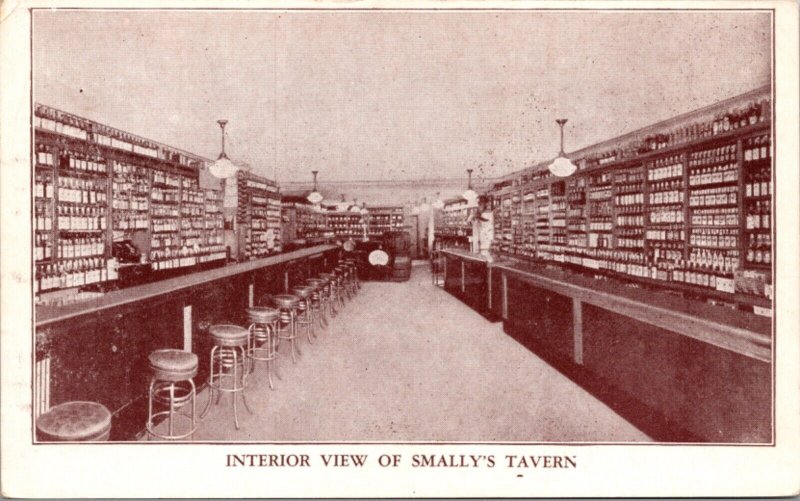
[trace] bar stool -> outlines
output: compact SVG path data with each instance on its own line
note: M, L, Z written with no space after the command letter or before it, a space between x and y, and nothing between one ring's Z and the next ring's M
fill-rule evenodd
M291 353L293 362L296 363L296 356L303 356L296 345L297 332L296 325L296 311L300 301L297 296L288 294L275 295L272 299L275 306L280 312L280 320L278 326L277 336L279 340L289 340L291 344Z
M358 279L358 272L357 268L356 259L350 258L344 261L349 268L351 273L351 280L354 292L357 293L360 288L360 283Z
M240 429L238 418L237 403L237 397L240 393L246 409L252 414L252 410L248 406L244 393L248 369L247 355L249 331L243 327L227 324L210 326L209 331L214 343L210 356L210 371L208 383L209 389L209 400L201 416L202 418L209 412L215 391L217 391L217 404L222 392L232 393L235 429ZM224 383L225 379L231 383L227 388Z
M351 299L351 293L349 287L349 270L347 266L342 263L336 266L337 276L337 283L339 288L342 301Z
M323 300L324 300L331 317L336 317L337 311L335 304L336 302L336 290L335 273L323 273L319 275L321 279L325 280L325 285L323 288Z
M343 308L345 304L345 297L347 292L344 285L346 270L339 266L335 267L336 296L337 304Z
M270 389L274 389L272 374L272 365L276 358L277 354L277 324L280 318L280 313L278 309L267 307L254 307L247 310L250 323L248 330L249 334L247 353L254 367L255 361L267 361L267 370Z
M196 354L182 350L172 349L161 349L153 352L148 356L152 373L149 390L147 430L148 434L163 439L182 439L194 434L197 428L196 411L196 390L193 378L198 372L198 358ZM168 421L168 434L156 432L154 426L153 419L166 414ZM176 434L174 418L179 416L189 420L188 431ZM169 409L153 414L154 400L167 405ZM182 414L177 411L191 400L191 415Z
M313 288L306 286L297 286L292 289L292 293L299 298L297 308L297 312L295 320L295 326L304 326L309 344L312 344L311 334L314 333L313 326L314 322L313 311L310 302L310 298Z
M73 442L107 441L110 435L111 423L111 414L106 407L98 403L86 401L71 401L53 407L36 419L37 438L42 441Z
M306 280L306 284L313 289L312 290L309 298L310 306L312 311L313 317L320 329L324 329L327 325L327 319L325 318L322 300L322 291L325 281L317 278L311 278Z

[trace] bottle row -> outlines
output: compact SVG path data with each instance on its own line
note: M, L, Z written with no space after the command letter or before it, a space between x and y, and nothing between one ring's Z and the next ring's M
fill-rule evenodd
M125 231L130 230L147 230L149 227L149 217L145 214L115 213L112 214L112 228L115 230Z
M37 261L48 260L53 257L53 239L51 233L36 233L34 239L34 259Z
M88 173L103 174L107 173L107 165L104 160L95 158L84 158L80 153L68 152L63 156L61 158L60 167Z
M59 204L57 210L57 230L65 231L105 230L107 226L106 221L106 208L91 206Z
M181 176L158 170L153 170L153 184L164 185L173 188L181 188Z
M156 201L161 203L174 204L178 204L180 201L180 194L178 190L174 189L168 189L156 188L154 187L151 191L151 200Z
M63 237L58 240L58 244L57 259L69 259L83 257L103 256L105 253L105 240L104 238L91 235L79 236Z
M689 186L699 186L711 184L726 183L734 183L738 181L738 169L736 163L699 168L692 171L689 176Z
M50 175L37 171L35 175L34 194L35 198L42 198L53 199L54 195L54 184L52 175Z
M123 196L131 194L136 195L147 195L150 190L149 182L145 179L132 177L115 177L112 183L112 192L115 197Z
M683 176L683 163L680 155L674 155L672 156L656 160L653 164L653 166L648 169L647 178L648 181L658 181L666 179L679 178Z
M695 190L690 192L689 201L689 206L694 207L728 205L736 205L738 197L738 186L725 186L723 187Z
M747 230L769 229L771 226L771 207L768 200L761 200L759 201L747 203L746 212L745 226Z
M736 144L732 144L709 149L707 149L693 152L689 154L688 165L689 168L714 166L723 165L735 164L737 160L736 157Z
M751 138L746 139L743 144L743 154L745 163L758 162L767 162L771 160L773 153L771 140L769 135L765 134Z
M684 200L684 191L682 190L658 191L649 193L648 201L651 206L656 205L665 205L682 204Z
M112 209L115 211L136 211L143 212L148 210L150 205L148 196L146 193L142 195L131 195L130 198L120 198L115 195L114 199L112 201Z
M61 261L57 264L37 265L34 283L35 292L62 288L67 288L114 280L118 279L118 267L115 259L107 260L100 257L88 257Z
M764 197L772 195L772 188L771 169L769 165L766 165L759 168L750 170L747 174L745 186L745 197Z
M107 188L104 180L86 179L75 178L64 176L59 176L58 181L58 196L59 202L67 202L71 203L92 205L96 204L103 205L107 202Z
M746 261L751 264L771 264L772 248L771 235L768 233L752 233L748 235L747 246Z
M697 209L692 211L691 222L692 226L723 226L734 227L738 226L739 218L738 209L734 207L729 208L705 209Z
M694 228L690 234L689 243L692 246L711 248L730 249L738 248L738 229L726 228L702 228L698 229Z

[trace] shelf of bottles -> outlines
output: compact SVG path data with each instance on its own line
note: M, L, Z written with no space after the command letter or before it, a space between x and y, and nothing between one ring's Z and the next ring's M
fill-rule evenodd
M342 238L363 238L365 231L365 222L363 217L360 213L341 211L343 212L332 212L326 214L327 223L327 227L334 232L334 236Z
M248 259L254 259L280 252L282 248L281 241L281 203L276 184L271 180L240 170L237 174L238 201L237 210L237 220L246 226L245 245L243 258Z
M312 238L318 238L322 236L323 227L325 226L323 214L313 206L301 204L295 204L296 210L296 218L297 238L305 239Z
M523 186L520 190L520 212L519 233L521 233L521 237L515 237L511 231L509 242L517 241L520 244L515 244L516 250L516 254L526 258L531 258L535 257L536 244L535 240L536 202L536 190L528 186ZM509 207L513 208L514 202L513 195L510 200Z
M151 216L149 261L153 270L160 270L177 268L181 267L180 261L181 257L181 182L182 178L179 174L155 169L152 173L152 187L150 193Z
M744 211L743 224L744 228L743 237L743 247L745 267L760 268L770 268L772 260L772 238L771 234L772 222L772 209L771 202L773 190L772 185L772 149L771 138L767 133L755 137L747 138L743 143L743 168L744 198L742 206Z
M767 311L772 295L772 153L769 100L761 95L699 122L682 124L664 133L650 133L639 141L575 161L585 168L564 180L544 174L537 176L525 173L525 183L517 190L521 199L521 238L512 230L516 207L513 194L507 187L492 193L496 230L492 249L502 255L576 265L596 273L613 273L651 284L749 305L757 312Z
M147 167L126 162L112 161L112 230L126 236L137 231L148 231L150 226L149 214L150 210L150 171Z
M436 230L441 236L450 237L471 237L472 227L469 221L470 211L475 210L469 206L467 200L463 198L458 198L445 201L442 213L442 227Z
M222 210L223 200L223 194L221 190L203 189L204 207L203 230L202 244L206 252L198 258L201 263L220 260L226 258L226 251L224 243L224 218Z
M378 238L382 237L384 233L399 231L403 230L405 222L404 210L402 206L397 206L393 207L369 207L367 220L368 224L368 234L370 238Z
M35 155L34 184L34 251L35 269L34 288L36 293L57 289L87 286L116 279L116 265L109 257L108 207L109 183L107 162L94 151L64 142L59 149L37 142Z
M34 109L35 144L34 167L34 233L35 289L37 293L88 286L117 279L118 264L112 255L111 241L118 238L130 238L143 231L146 243L145 256L155 270L166 266L165 262L189 253L190 247L182 239L182 220L181 179L195 179L201 159L186 152L37 103Z
M512 251L513 234L512 229L512 204L513 194L507 188L504 193L499 194L493 198L493 205L495 237L493 244L495 251L509 255Z

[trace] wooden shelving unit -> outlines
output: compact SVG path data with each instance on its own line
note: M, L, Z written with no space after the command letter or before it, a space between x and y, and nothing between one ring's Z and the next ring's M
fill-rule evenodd
M188 268L202 262L225 257L217 241L210 241L205 234L204 194L198 187L198 173L205 159L153 141L37 103L34 110L34 287L37 294L104 284L117 280L119 264L112 254L112 242L124 239L133 240L153 270Z
M649 126L640 133L630 133L617 143L613 140L580 151L572 159L580 169L567 179L554 178L543 164L507 177L490 192L495 220L495 241L492 247L496 253L525 260L561 263L597 274L617 275L651 287L662 287L768 313L771 303L772 221L771 120L768 88L666 122L661 129Z

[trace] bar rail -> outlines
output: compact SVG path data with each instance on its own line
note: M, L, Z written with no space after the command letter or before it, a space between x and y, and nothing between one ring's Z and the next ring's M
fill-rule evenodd
M37 328L87 314L92 314L108 309L174 292L267 267L316 256L328 251L336 249L335 245L320 245L312 247L275 255L255 260L199 272L110 292L98 298L70 304L58 305L35 305L35 324Z

